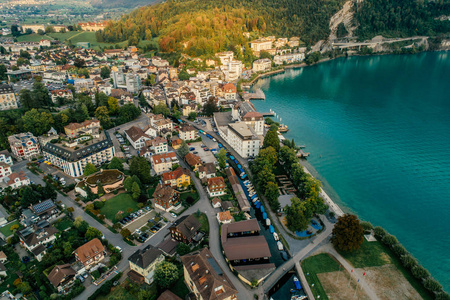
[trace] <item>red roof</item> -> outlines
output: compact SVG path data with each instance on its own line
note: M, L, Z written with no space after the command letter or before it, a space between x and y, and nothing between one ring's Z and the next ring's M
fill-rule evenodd
M223 91L226 93L236 93L237 91L236 87L232 83L228 83L223 86Z

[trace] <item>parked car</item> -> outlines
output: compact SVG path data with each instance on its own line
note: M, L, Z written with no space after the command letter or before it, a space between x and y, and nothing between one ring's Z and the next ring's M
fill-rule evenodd
M196 151L194 151L193 154L198 154L198 152Z
M189 151L194 151L195 149L195 147L191 147L190 146Z
M177 215L174 213L170 213L172 217L177 218Z

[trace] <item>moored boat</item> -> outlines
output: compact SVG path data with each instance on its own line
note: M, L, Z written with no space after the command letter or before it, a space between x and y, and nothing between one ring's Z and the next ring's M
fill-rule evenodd
M282 243L280 242L282 241L278 241L277 244L278 250L282 251L283 249L284 251L284 247Z

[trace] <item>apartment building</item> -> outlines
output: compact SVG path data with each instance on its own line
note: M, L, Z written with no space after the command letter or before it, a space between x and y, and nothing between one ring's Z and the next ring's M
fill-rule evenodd
M39 156L41 153L40 144L39 146L38 140L32 133L28 132L24 133L21 133L14 135L9 136L8 139L10 146L14 156L18 159L26 159L30 160Z
M150 161L152 165L152 167L156 174L161 174L168 171L171 171L172 169L173 164L179 163L178 159L175 153L173 152L169 152L167 153L157 154L151 156Z
M271 60L268 58L263 58L265 59L260 59L253 62L253 69L252 67L253 72L262 72L267 71L271 69Z
M146 141L150 141L150 137L146 135L142 129L138 127L134 126L133 126L123 132L126 134L127 139L136 150L140 150L142 148L146 146Z
M76 260L82 263L85 268L89 269L104 259L106 252L104 247L99 239L95 238L81 246L74 251Z
M128 259L129 265L131 270L128 276L133 278L137 278L139 282L150 284L153 282L155 272L157 265L165 260L165 258L162 251L148 244L144 249L140 249L133 253Z
M179 136L181 140L188 141L193 141L197 139L198 139L199 135L198 134L198 130L192 126L190 125L181 125L179 128Z
M5 110L16 109L18 108L18 104L12 86L5 84L1 84L0 87L0 110Z

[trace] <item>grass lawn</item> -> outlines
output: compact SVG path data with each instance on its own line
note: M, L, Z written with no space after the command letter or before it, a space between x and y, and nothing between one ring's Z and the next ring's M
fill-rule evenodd
M62 41L64 41L71 38L73 36L81 32L75 31L67 31L69 32L59 33L61 32L49 33L46 35L49 36L55 39Z
M18 42L38 42L43 39L51 40L51 37L49 37L45 35L40 35L35 33L31 33L33 34L22 35L18 37L17 38Z
M17 220L13 222L1 228L0 227L0 232L6 237L7 237L13 234L13 232L9 229L14 225L19 225L19 220L18 222Z
M181 193L180 196L180 198L182 201L188 199L186 198L191 197L195 200L191 203L189 203L189 205L193 205L196 201L198 201L200 197L198 192L195 189L195 192L193 193L190 191Z
M420 281L413 276L408 269L405 268L392 250L380 242L368 242L364 240L363 244L357 251L350 253L345 253L341 252L339 253L355 267L359 268L377 266L381 266L387 264L394 264L397 268L421 296L424 300L434 299L433 295L427 290L423 286Z
M103 295L97 297L96 300L102 300L115 299L119 299L136 300L137 298L133 295L125 290L126 289L121 286L117 286L112 289L111 290L109 294L105 296Z
M116 215L118 211L122 211L126 213L128 208L130 208L134 211L138 210L138 203L132 199L130 195L127 193L122 193L106 201L104 207L100 208L101 213L105 215L106 217L107 218L113 222L115 222L115 215Z
M314 287L311 288L315 296L321 295L320 296L321 299L328 299L328 298L325 292L317 275L319 273L325 273L330 272L339 271L339 263L326 253L322 253L308 258L301 262L303 271L305 275L310 286L314 283Z
M54 222L54 227L60 231L63 231L68 228L72 226L73 223L71 219L67 217L63 217L65 218L58 220L55 224Z
M108 47L113 46L117 44L121 47L124 47L127 43L127 41L122 42L114 44L110 43L103 43L97 42L95 32L85 31L75 35L71 37L70 38L71 43L74 45L79 42L88 42L91 44L91 48L97 48L101 46L104 47Z
M197 217L197 214L194 214L194 215L201 224L201 226L200 230L206 233L207 234L209 234L209 225L208 220L206 214L202 213L201 213L200 217Z

